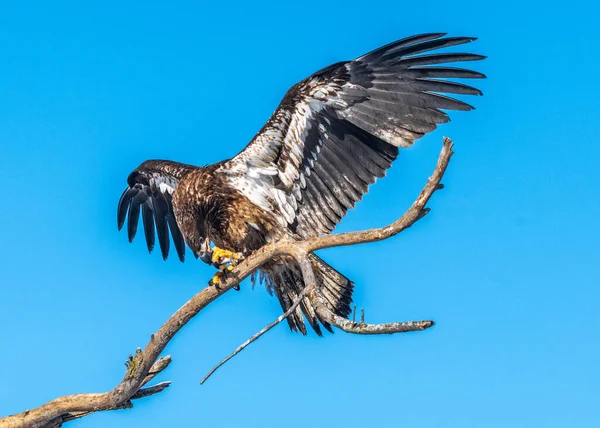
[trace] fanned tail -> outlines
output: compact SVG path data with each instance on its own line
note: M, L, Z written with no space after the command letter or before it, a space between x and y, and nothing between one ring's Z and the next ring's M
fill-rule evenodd
M323 295L327 306L336 314L343 317L348 317L351 312L353 282L337 271L313 253L309 255L318 285ZM274 260L264 267L263 271L267 276L267 286L269 290L274 292L278 298L284 313L291 307L305 286L301 271L293 259L283 257ZM319 323L328 330L333 333L332 327L315 312L309 299L305 297L297 308L287 319L291 331L299 331L305 335L307 331L304 321L304 317L318 335L323 336Z

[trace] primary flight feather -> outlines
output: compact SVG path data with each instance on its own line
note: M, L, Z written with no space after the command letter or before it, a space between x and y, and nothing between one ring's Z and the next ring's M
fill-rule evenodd
M439 64L479 60L486 57L468 53L425 53L430 51L471 42L473 37L444 37L445 33L430 33L413 36L394 42L351 61L338 62L317 72L295 85L288 91L272 116L245 149L231 159L205 167L200 167L162 160L147 160L128 176L128 186L118 203L118 228L122 228L126 221L129 241L136 236L140 213L149 252L155 247L155 234L164 259L168 256L170 244L169 231L180 260L184 260L186 243L196 257L224 268L228 263L244 257L271 241L283 239L300 240L331 232L346 213L368 190L368 186L384 175L398 154L399 148L407 146L450 119L443 110L472 110L470 105L442 94L482 95L479 90L467 85L442 79L455 78L468 79L486 77L479 72ZM284 311L290 307L304 286L300 270L293 259L283 256L271 260L261 268L269 291L275 293ZM313 254L311 258L318 282L330 308L338 315L347 317L351 311L353 283ZM303 315L317 333L321 334L320 323L331 332L331 326L319 318L306 297L288 320L291 329L306 333Z

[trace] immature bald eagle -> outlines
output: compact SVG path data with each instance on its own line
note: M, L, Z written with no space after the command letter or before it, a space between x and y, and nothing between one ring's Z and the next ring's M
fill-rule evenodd
M480 90L442 78L484 78L482 74L466 69L436 65L454 62L481 60L483 56L466 53L444 53L422 54L428 51L467 43L476 39L465 37L447 37L442 33L414 35L392 43L351 61L340 62L320 70L292 87L269 120L245 149L231 159L205 167L198 167L169 161L151 160L143 163L128 176L128 186L118 204L118 228L122 227L128 214L128 238L134 240L141 210L145 237L149 251L154 248L156 230L163 258L167 258L169 251L169 229L180 260L184 261L185 243L195 255L226 270L226 264L248 255L270 241L286 238L300 240L330 233L345 214L368 190L368 186L384 175L398 154L398 148L407 146L450 119L442 110L472 110L472 106L439 93L481 95ZM290 307L304 286L301 273L293 260L281 257L262 266L268 290L277 296L284 311ZM346 317L350 314L353 283L313 254L312 261L319 284L330 308L339 315ZM331 327L316 314L309 300L305 299L288 321L291 329L306 333L303 314L317 334L321 334L319 322L331 332ZM219 274L212 281L218 284Z

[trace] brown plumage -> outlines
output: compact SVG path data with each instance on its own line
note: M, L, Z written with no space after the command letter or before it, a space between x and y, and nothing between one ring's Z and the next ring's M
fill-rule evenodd
M427 51L471 42L473 38L444 38L442 33L413 36L390 44L351 61L337 63L314 74L291 88L271 118L245 149L232 159L205 167L198 167L167 161L146 161L130 174L127 188L119 201L118 212L119 229L128 220L128 237L133 240L141 212L148 249L152 252L156 232L164 259L169 255L169 230L179 257L183 262L186 243L196 257L204 259L210 244L246 256L270 241L282 239L304 239L331 232L347 211L359 201L376 178L383 177L397 155L399 147L406 147L450 118L441 110L471 110L472 106L438 93L481 95L480 90L442 78L483 78L482 74L466 69L436 65L451 62L478 60L485 57L473 54L449 53L422 54ZM291 258L280 257L266 264L261 268L268 290L277 296L284 310L290 307L304 286L299 269ZM349 316L353 283L313 254L312 261L319 284L330 307L340 316ZM321 334L319 322L330 331L330 326L319 318L306 298L288 321L291 328L306 333L303 314L317 333Z

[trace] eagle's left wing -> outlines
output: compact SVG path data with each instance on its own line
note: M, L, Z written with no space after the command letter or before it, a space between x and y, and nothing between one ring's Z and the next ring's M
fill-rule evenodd
M443 110L472 110L470 105L439 93L481 95L480 91L467 85L440 79L449 78L483 78L482 74L466 69L443 66L437 64L484 59L483 56L465 53L446 53L422 54L428 51L466 43L475 39L466 37L444 38L444 33L418 35L397 41L354 60L335 64L314 74L291 88L271 118L245 149L231 160L224 163L219 170L236 189L261 208L274 213L282 225L303 238L330 232L350 208L361 199L375 179L383 176L398 153L398 147L405 147L450 119Z
M162 256L166 260L170 251L169 230L179 258L183 263L185 256L185 242L176 222L172 204L172 196L182 176L196 167L169 161L151 160L143 163L130 174L127 180L128 184L119 201L117 211L118 230L122 228L127 218L127 226L128 238L131 243L137 232L140 214L141 212L145 238L148 250L152 253L155 243L155 227L157 233Z

